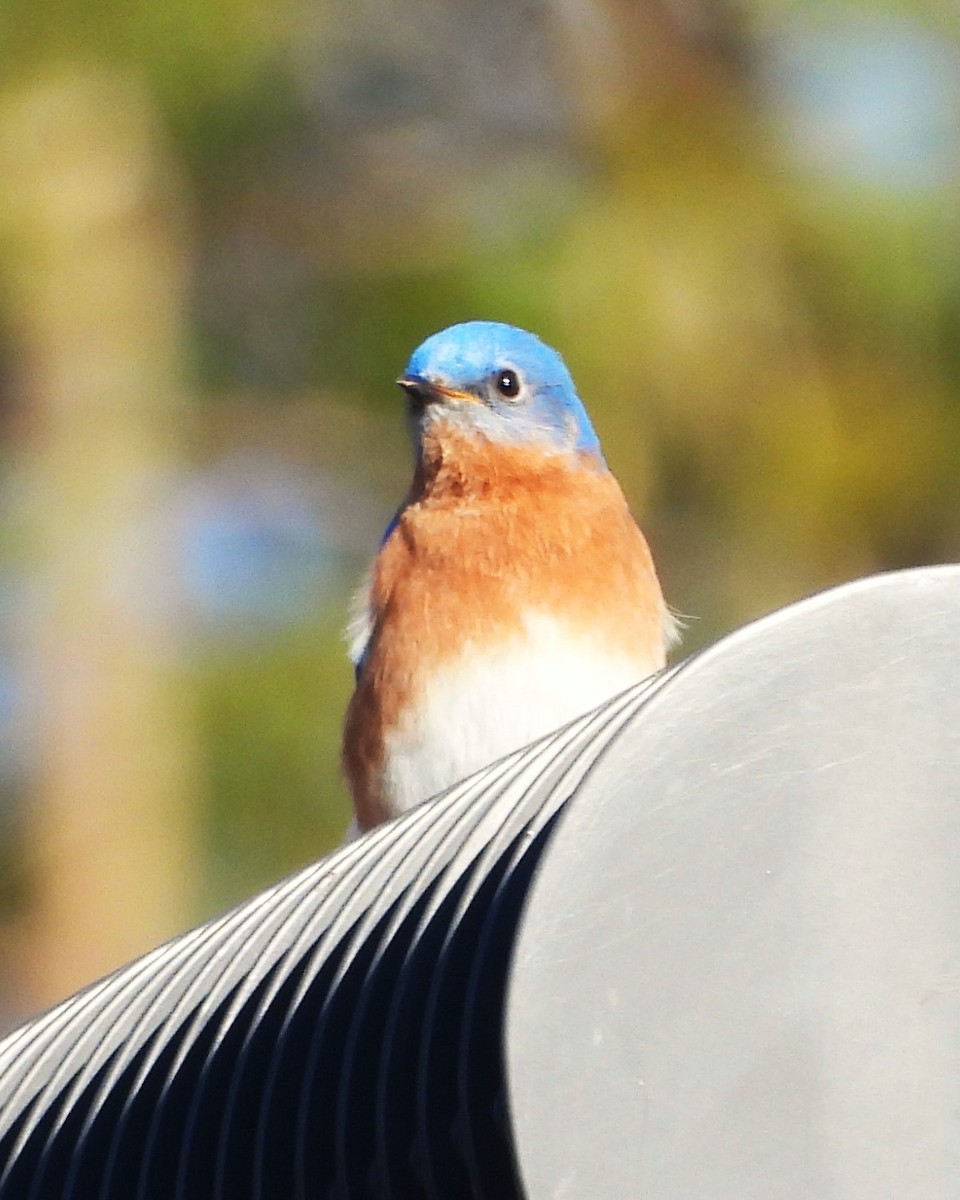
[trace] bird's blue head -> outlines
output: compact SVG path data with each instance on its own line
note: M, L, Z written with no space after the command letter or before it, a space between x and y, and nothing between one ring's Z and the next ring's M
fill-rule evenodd
M548 452L585 451L602 460L599 442L562 357L532 334L507 324L483 321L472 321L452 326L426 339L414 352L399 383L408 396L415 439L420 443L425 433L441 421L499 443L540 445Z

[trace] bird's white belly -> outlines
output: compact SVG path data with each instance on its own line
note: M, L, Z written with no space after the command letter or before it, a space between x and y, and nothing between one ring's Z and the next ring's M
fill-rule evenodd
M386 735L383 792L393 812L401 813L507 754L556 729L659 669L661 662L643 663L633 655L603 652L587 637L577 637L549 616L534 613L527 619L525 632L488 649L470 647L450 665L434 674L426 692L405 716L402 726Z

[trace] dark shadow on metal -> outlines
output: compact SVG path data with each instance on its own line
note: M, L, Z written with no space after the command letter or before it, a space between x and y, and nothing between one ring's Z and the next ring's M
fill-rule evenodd
M871 578L802 602L755 624L215 920L104 979L0 1042L0 1200L232 1200L546 1198L728 1200L750 1196L843 1200L957 1197L960 1167L960 568L944 567Z

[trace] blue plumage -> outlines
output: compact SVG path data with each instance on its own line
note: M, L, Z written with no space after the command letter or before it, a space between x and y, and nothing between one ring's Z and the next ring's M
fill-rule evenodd
M471 321L452 326L426 339L412 355L400 384L411 394L415 427L420 432L438 417L474 430L491 440L512 443L530 442L555 451L584 451L602 461L599 441L561 356L531 333L501 322Z

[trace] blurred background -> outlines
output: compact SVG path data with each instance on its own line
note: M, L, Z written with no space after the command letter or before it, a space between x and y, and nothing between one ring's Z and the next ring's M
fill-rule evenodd
M404 489L410 468L395 378L422 337L457 320L492 317L532 328L565 354L615 469L654 548L669 601L690 618L686 651L806 593L868 572L957 558L960 541L960 8L958 4L678 0L7 0L0 9L0 1022L6 1026L322 854L340 839L349 817L337 766L339 725L352 680L341 637L349 595Z

